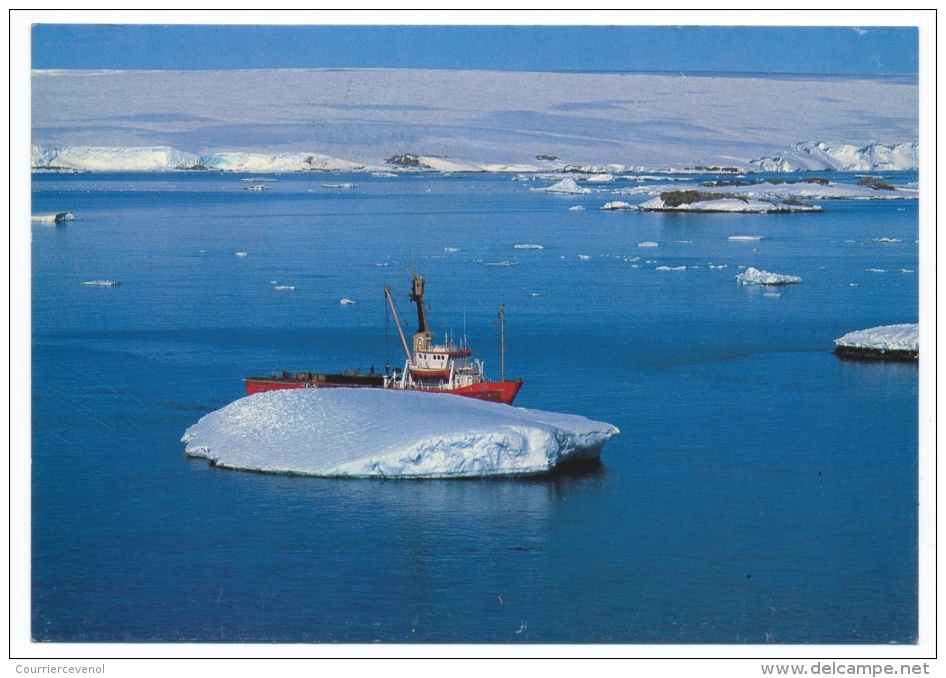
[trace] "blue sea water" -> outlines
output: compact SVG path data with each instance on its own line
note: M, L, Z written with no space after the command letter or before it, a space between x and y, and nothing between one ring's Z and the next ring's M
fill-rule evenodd
M918 374L916 364L847 362L832 355L834 337L873 326L918 321L917 201L824 201L821 214L768 215L601 212L610 194L554 195L531 190L551 181L513 181L503 175L283 175L261 192L245 191L239 174L34 174L33 213L71 210L77 218L65 226L32 225L32 637L41 641L182 641L606 643L908 643L917 641ZM506 309L506 377L525 380L516 405L586 415L622 429L604 448L600 467L541 478L421 481L320 479L222 470L184 456L181 435L203 415L244 396L243 377L279 370L379 369L404 359L384 306L382 287L389 284L408 323L414 322L407 296L411 267L424 273L433 329L467 338L493 378L499 377L498 306ZM774 290L735 283L741 265L802 277L800 284ZM121 281L118 287L82 286L95 278ZM731 235L763 235L762 241L731 242ZM356 188L323 188L328 183L356 182Z

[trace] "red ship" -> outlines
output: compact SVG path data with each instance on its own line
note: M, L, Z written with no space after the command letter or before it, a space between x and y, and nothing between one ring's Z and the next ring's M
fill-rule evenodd
M500 307L499 318L502 336L501 379L497 382L487 380L484 374L482 361L472 359L472 351L463 339L458 345L449 340L441 344L434 344L435 335L429 330L424 301L424 278L415 274L411 277L413 285L410 300L417 306L418 330L412 337L413 353L409 347L398 317L389 287L384 286L384 293L392 313L407 358L403 369L394 369L392 374L363 374L353 371L335 374L307 372L296 373L284 372L280 375L245 378L247 394L284 389L345 387L402 389L446 393L506 404L512 404L522 385L522 380L506 381L504 373L504 307Z

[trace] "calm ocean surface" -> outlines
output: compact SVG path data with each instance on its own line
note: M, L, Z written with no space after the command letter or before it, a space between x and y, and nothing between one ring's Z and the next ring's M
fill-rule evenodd
M33 213L71 210L77 219L66 226L32 225L32 635L39 641L493 642L506 643L910 643L917 638L917 365L847 362L834 357L832 340L852 330L918 320L917 201L826 201L822 214L766 215L602 212L607 200L643 201L638 196L555 195L529 190L552 181L521 182L494 175L346 175L278 176L266 192L246 191L240 174L33 175ZM403 316L414 323L407 297L412 263L426 277L432 329L467 337L491 378L499 378L498 306L506 304L506 377L525 379L516 405L583 415L619 426L622 434L604 446L600 468L548 478L423 481L336 480L227 471L185 457L180 437L200 417L245 395L242 377L282 370L380 369L403 362L399 339L386 323L382 286L390 284ZM801 276L801 284L772 290L735 284L740 265ZM113 288L80 285L96 278L122 281ZM764 235L760 242L730 242L731 235ZM355 182L356 188L323 188L322 183ZM542 244L543 250L515 250L515 244Z

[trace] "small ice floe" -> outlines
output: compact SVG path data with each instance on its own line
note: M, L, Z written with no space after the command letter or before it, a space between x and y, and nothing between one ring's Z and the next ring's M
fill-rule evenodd
M866 272L879 273L887 273L886 269L873 268L869 268L864 270L868 271Z
M276 280L271 280L270 283L272 285L277 285L278 283L278 281Z
M119 281L110 280L106 280L96 280L84 281L80 284L87 286L106 287L114 287L120 285Z
M609 173L603 173L601 174L594 174L584 179L585 183L603 183L612 182L614 179L613 175Z
M357 302L353 300L346 298L344 298L340 300L340 305L346 306L351 305L355 305Z
M74 220L74 215L70 212L57 212L59 213L31 215L31 222L46 223L61 223Z
M833 341L836 345L835 353L841 357L861 359L917 360L918 354L919 324L898 324L877 327L848 333Z
M766 298L780 298L781 294L777 292L767 292L762 294L762 296Z
M860 286L860 283L856 283L852 282L848 284L850 285L848 286L852 287L856 287Z
M583 206L579 205L575 205L568 208L568 211L584 211L585 209Z
M615 426L576 415L527 409L452 395L369 388L316 388L268 391L245 397L205 416L187 429L182 438L187 456L208 459L217 467L273 473L333 477L446 478L538 475L567 462L598 459L605 443L620 432Z
M658 242L646 241L645 242L641 242L636 246L641 247L658 247Z
M518 244L514 246L515 249L526 250L542 250L545 248L541 245L537 244Z
M551 186L545 188L535 189L531 190L535 190L553 193L574 194L586 194L591 192L591 190L578 185L574 179L570 178L566 178Z
M681 244L691 244L694 242L691 240L677 240L676 243Z
M851 239L848 239L844 240L844 243L851 244L855 244L856 242L856 241Z
M444 247L444 252L448 253L452 253L459 252L461 248L451 247Z
M248 253L245 251L237 251L239 252L235 252L235 256L240 257L244 257L248 256Z
M277 291L294 291L296 286L281 285L277 285L273 288Z
M257 191L255 192L261 191L268 190L269 187L265 184L259 183L261 184L254 184L243 187L243 190L250 191Z
M671 267L664 265L663 266L659 266L654 270L663 271L684 271L688 267L684 266Z
M330 188L351 189L356 188L358 184L352 183L324 183L320 185L324 188Z
M387 172L380 171L378 172L372 172L370 176L381 178L393 178L399 176L395 173Z
M581 260L590 260L590 255L580 254L579 253L578 258Z
M514 266L519 265L520 262L516 261L502 261L500 262L481 262L487 266Z
M720 270L728 268L728 265L719 265L709 264L709 268L715 270Z
M872 242L879 243L899 243L902 241L899 239L884 237L881 238L874 238Z
M388 263L374 263L373 265L376 267L384 267L388 266Z
M735 279L742 284L751 285L755 284L762 285L780 285L795 284L801 282L801 278L796 276L787 275L772 273L756 269L753 267L748 267L744 272L736 275Z
M529 294L532 297L537 297L541 296L541 293L533 292Z
M901 267L900 272L906 274L914 273L915 271L911 269L904 269L902 268Z
M600 209L606 211L629 210L635 210L636 207L626 202L622 201L612 201L604 204Z
M746 236L729 236L727 240L734 242L751 242L760 241L764 238L761 236L744 235Z

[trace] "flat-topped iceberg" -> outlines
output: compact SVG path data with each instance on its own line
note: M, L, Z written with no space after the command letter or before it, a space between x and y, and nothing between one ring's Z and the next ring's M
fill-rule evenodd
M532 475L544 473L566 461L597 458L604 444L619 432L616 427L580 416L519 408L452 395L381 389L332 388L270 391L245 397L200 419L183 435L186 455L205 458L222 467L277 473L340 477L430 478Z
M833 341L837 347L836 351L839 355L850 357L880 358L885 357L914 359L918 356L919 346L919 325L915 323L881 326L849 333Z
M752 267L748 267L744 272L736 275L736 280L743 284L776 285L780 285L795 284L801 282L801 278L796 276L772 273L756 269Z

